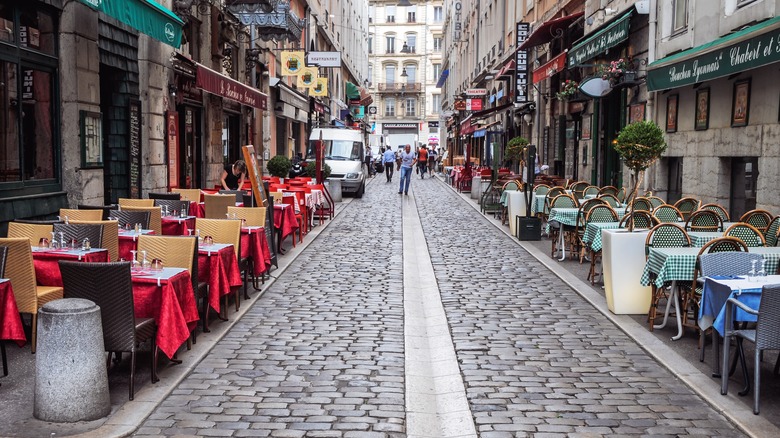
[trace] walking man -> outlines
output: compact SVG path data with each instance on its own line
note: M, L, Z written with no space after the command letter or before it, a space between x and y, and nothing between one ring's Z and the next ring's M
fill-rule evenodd
M414 155L411 151L411 147L408 143L400 154L401 158L401 179L398 194L404 193L407 196L410 183L413 166L417 161Z
M366 145L366 149L364 155L364 161L366 165L367 169L367 174L369 177L373 177L374 175L372 152L370 145Z
M388 145L382 157L383 163L384 163L387 182L391 182L394 170L395 160L395 155L392 150Z
M416 160L418 168L419 173L422 179L424 179L427 168L428 162L428 151L425 145L423 143L417 153L417 158Z

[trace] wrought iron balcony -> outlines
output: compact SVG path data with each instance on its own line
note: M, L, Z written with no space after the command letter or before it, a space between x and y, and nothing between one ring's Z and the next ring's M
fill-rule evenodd
M422 91L422 83L403 83L397 82L395 83L378 83L378 91L382 93L418 93Z

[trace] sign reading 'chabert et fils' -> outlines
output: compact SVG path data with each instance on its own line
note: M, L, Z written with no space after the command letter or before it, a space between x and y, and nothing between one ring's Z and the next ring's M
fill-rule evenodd
M528 102L527 88L528 80L527 51L518 49L516 53L516 73L515 99L515 103L524 103ZM520 47L527 39L529 31L529 27L528 23L518 21L516 31L517 36L516 47Z

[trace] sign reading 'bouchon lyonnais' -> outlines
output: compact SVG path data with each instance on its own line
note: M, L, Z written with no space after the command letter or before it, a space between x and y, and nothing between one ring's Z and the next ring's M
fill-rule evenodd
M625 14L617 20L602 30L589 37L584 41L574 46L568 53L568 67L572 68L598 55L628 39L629 33L629 25L632 12Z
M744 40L731 44L727 44L755 32L780 23L780 16L773 19L715 41L660 60L648 66L647 85L649 91L673 88L711 80L780 61L780 30L775 25L774 29ZM717 48L708 52L713 46Z

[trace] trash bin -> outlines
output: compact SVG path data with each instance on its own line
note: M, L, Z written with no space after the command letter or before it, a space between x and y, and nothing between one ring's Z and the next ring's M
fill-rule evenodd
M342 202L342 187L340 179L334 179L328 178L328 189L331 196L334 202Z
M37 334L37 346L35 364L34 417L40 420L54 422L67 422L90 421L107 416L111 411L100 309L93 301L75 298L56 300L46 304L38 311Z

